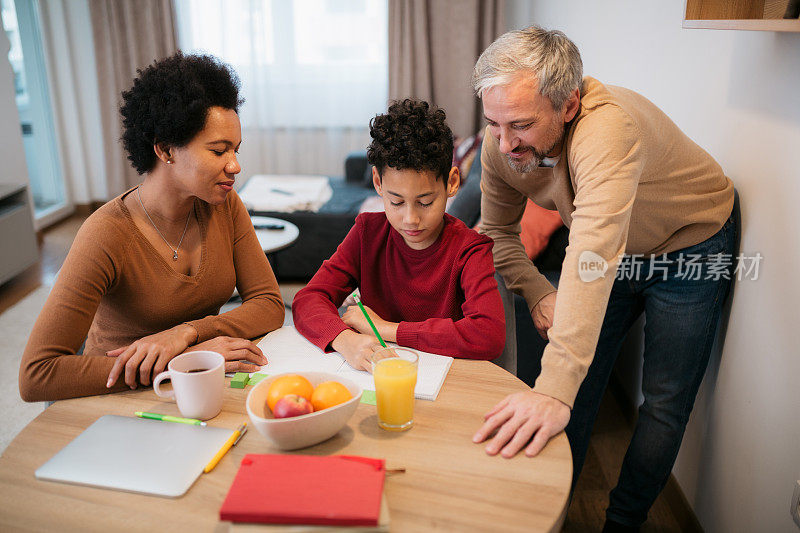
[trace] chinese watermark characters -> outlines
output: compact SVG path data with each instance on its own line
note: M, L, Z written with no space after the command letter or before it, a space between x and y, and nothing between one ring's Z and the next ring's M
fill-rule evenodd
M754 281L758 279L763 256L759 253L751 254L740 253L735 258L732 254L720 253L707 255L684 253L680 253L671 257L666 254L645 256L644 254L626 254L622 256L615 274L615 280L646 281L657 279L706 280L729 280L734 278L739 281L746 279ZM578 274L582 281L589 282L605 277L609 263L599 255L591 251L585 251L580 254L578 262Z

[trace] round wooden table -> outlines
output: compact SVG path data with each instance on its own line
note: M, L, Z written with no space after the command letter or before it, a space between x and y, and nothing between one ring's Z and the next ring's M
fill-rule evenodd
M571 452L564 433L553 439L538 457L528 458L521 454L509 460L486 455L483 444L473 444L471 438L482 422L482 415L507 394L526 389L525 383L488 361L455 360L436 402L416 400L415 427L405 433L392 433L378 429L375 407L362 403L345 428L329 441L293 453L321 455L346 454L385 458L387 468L405 468L405 472L386 475L385 494L389 509L389 530L398 532L445 531L558 531L565 517L572 474ZM202 475L182 498L172 499L36 480L33 472L103 414L132 416L136 410L179 415L176 405L156 397L151 388L115 394L59 401L44 411L16 437L0 458L0 530L97 531L220 531L254 529L275 530L274 526L237 525L219 521L219 509L243 456L248 453L279 453L252 427L211 473ZM223 411L209 425L233 429L246 419L245 398L250 389L226 389ZM321 530L294 526L289 531Z

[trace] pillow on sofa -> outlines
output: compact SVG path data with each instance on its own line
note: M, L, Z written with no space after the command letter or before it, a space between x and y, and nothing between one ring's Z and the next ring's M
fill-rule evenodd
M364 173L362 183L364 187L369 188L374 188L372 175L372 171L373 165L367 163Z
M462 182L460 188L446 212L459 219L469 227L474 227L477 223L480 217L481 191L480 187L481 171L481 163L480 159L481 147L478 143L472 157L473 161L469 170L468 174L462 174Z
M520 237L528 256L533 260L546 248L553 233L564 224L558 212L545 209L535 204L532 200L528 199L525 211L521 221L521 230Z
M454 153L452 165L459 168L461 179L461 186L465 181L470 174L473 167L473 164L476 160L476 155L480 150L482 143L482 133L480 132L464 139L456 138L454 142ZM480 159L477 158L478 170L480 170ZM478 172L478 178L480 178L480 172Z

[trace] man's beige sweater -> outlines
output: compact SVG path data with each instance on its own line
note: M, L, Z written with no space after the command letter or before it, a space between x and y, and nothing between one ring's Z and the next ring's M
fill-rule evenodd
M512 170L487 127L482 150L482 232L494 239L494 264L511 290L524 296L531 310L543 297L556 290L528 259L520 240L520 223L527 197L546 209L557 209L571 232L559 282L554 321L542 361L542 370L533 390L558 399L571 407L594 355L617 266L621 254L663 254L697 244L716 234L730 215L733 204L733 185L713 158L684 134L662 111L642 96L624 88L605 85L587 76L581 87L581 109L568 126L560 158L554 169L542 167L524 174ZM586 283L579 278L579 257L584 250L594 252L609 262L605 276Z

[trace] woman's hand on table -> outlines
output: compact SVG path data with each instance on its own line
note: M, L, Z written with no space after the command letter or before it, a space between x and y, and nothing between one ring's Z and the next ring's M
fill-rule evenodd
M225 372L255 372L268 362L261 349L254 343L249 340L224 336L219 336L191 347L185 351L196 351L205 350L219 353L225 358Z
M526 456L531 457L536 456L545 446L550 439L563 431L569 421L571 414L569 406L554 398L530 390L511 394L492 408L484 417L484 424L473 437L473 442L478 443L485 441L494 433L494 436L485 448L488 455L496 455L499 451L504 458L511 458L524 447Z
M111 389L124 370L124 382L132 389L137 388L137 372L139 384L150 385L151 375L155 376L164 370L171 359L184 351L197 336L195 328L187 324L181 324L168 330L144 337L127 346L117 348L105 353L110 357L117 357L107 379L107 387Z
M384 348L373 335L367 335L350 330L344 330L331 342L331 347L343 356L350 366L357 370L365 370L371 373L371 359L374 352Z
M347 325L362 334L370 336L374 335L372 328L358 305L353 305L348 307L342 317L342 321ZM363 306L378 331L385 342L396 342L397 329L398 324L383 319L367 306Z
M221 354L225 359L225 372L254 372L267 363L266 358L256 344L246 339L219 336L190 347L190 343L196 336L196 331L192 326L180 325L172 329L142 338L128 346L109 351L106 355L117 359L109 375L107 387L114 386L124 367L125 375L124 381L132 390L137 387L136 373L140 374L137 382L148 386L152 378L165 370L170 360L176 356L187 351L213 351ZM184 326L189 329L182 332Z

